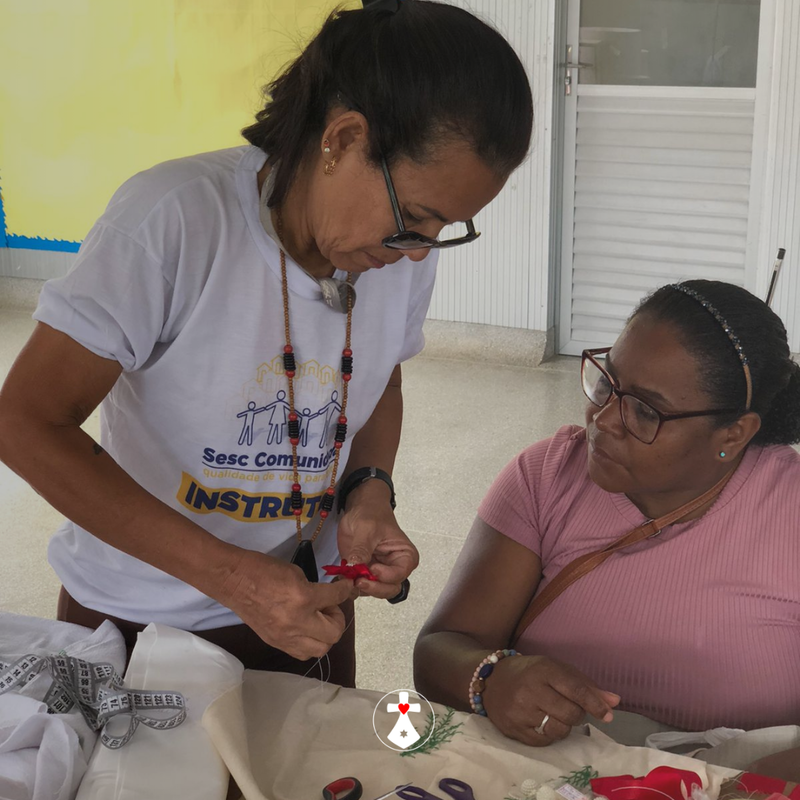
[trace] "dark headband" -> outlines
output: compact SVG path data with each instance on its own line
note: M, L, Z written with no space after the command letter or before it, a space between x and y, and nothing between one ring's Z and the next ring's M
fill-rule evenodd
M739 339L735 334L732 328L718 310L704 297L692 288L682 284L674 284L670 287L681 292L695 300L715 318L733 345L743 368L746 384L746 412L750 411L752 399L752 380L748 360Z

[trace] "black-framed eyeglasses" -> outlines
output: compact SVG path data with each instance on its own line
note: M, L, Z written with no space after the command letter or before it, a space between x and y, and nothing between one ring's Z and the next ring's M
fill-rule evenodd
M597 357L608 353L612 348L585 349L582 354L581 377L583 391L589 401L599 408L606 406L614 396L619 398L620 416L625 429L638 440L648 445L654 442L663 424L668 421L683 419L737 413L739 409L722 409L686 412L671 414L662 413L649 404L629 392L621 391L613 378L602 365Z
M397 197L386 160L382 156L381 164L397 227L399 232L382 239L382 245L388 248L402 250L412 250L426 248L437 249L454 247L471 242L477 239L481 234L477 232L471 219L466 221L467 232L464 236L443 240L435 239L416 232L406 230Z

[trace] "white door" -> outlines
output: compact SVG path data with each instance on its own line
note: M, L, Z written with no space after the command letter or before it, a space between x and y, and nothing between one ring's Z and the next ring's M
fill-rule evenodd
M578 355L583 348L611 345L640 298L662 284L688 278L720 279L743 285L749 224L760 0L568 0L568 47L561 68L566 98L562 265L560 287L559 352Z

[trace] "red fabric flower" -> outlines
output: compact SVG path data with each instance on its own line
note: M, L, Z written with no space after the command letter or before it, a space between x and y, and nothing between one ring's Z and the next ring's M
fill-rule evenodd
M590 784L594 793L613 800L688 800L691 796L693 784L702 788L702 780L696 773L669 767L659 767L652 770L647 776L636 778L629 775L593 779Z
M366 564L361 563L350 566L347 565L346 559L342 559L340 566L332 565L326 565L322 567L327 575L340 575L346 578L354 580L361 578L366 578L371 581L376 581L378 580L370 571Z

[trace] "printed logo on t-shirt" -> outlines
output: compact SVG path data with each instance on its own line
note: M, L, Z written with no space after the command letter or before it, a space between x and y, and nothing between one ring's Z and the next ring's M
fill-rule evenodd
M259 365L255 379L248 381L228 403L225 416L229 421L230 439L226 442L214 442L202 447L199 453L199 467L203 477L183 471L177 498L186 509L198 514L221 513L244 522L267 522L295 517L291 509L292 451L288 430L290 406L282 359L278 356L272 362ZM302 521L307 521L315 515L322 497L329 484L329 468L335 457L334 441L337 423L342 410L339 370L312 360L298 364L294 381L295 409L299 424L298 467L304 502ZM249 487L208 485L221 480L227 482L248 482ZM265 484L271 484L268 491L258 491Z

